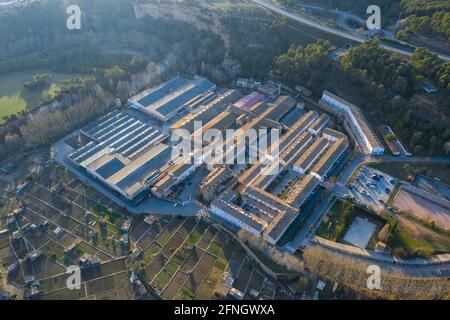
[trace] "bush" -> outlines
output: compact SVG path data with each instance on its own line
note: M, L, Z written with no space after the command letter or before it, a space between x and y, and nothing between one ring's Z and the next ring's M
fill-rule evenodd
M302 276L301 276L296 282L293 288L297 294L303 294L306 289L307 289L309 282L309 281L306 277Z

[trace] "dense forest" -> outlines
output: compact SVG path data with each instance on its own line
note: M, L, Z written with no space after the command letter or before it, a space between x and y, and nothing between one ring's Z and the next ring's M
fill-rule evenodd
M446 0L423 1L419 0L402 0L401 3L403 9L401 13L401 18L406 18L406 28L398 32L398 37L405 39L409 37L413 33L427 37L433 38L437 38L448 41L450 40L450 2Z
M323 89L328 89L347 98L360 106L372 121L380 124L388 122L407 144L411 150L417 154L443 154L445 145L450 139L450 84L450 62L444 62L424 49L418 49L408 62L397 55L379 48L376 41L360 45L352 49L337 62L328 57L332 46L327 42L319 40L317 43L290 49L287 53L279 56L276 60L276 66L277 74L286 82L293 86L297 84L305 85L312 90L316 97L320 96ZM435 96L433 108L425 107L415 101L418 96L422 97L422 83L424 79L434 81L441 89L439 94Z

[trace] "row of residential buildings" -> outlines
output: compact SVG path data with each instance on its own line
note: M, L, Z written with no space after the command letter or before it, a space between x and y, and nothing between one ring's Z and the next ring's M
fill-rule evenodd
M363 150L369 154L376 155L383 155L385 150L380 140L362 113L361 109L355 105L335 95L328 91L324 91L322 97L319 102L324 109L342 119L349 130Z

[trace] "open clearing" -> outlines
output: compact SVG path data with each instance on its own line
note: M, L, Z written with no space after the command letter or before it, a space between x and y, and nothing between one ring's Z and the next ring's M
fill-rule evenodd
M0 97L0 124L4 122L3 118L6 116L13 115L11 114L16 114L26 109L26 102L20 97L19 93L15 93L14 95Z
M436 225L446 230L450 230L450 209L443 206L430 200L413 193L401 188L396 197L393 203L393 206L414 216L426 222L430 223L434 221Z
M52 97L56 94L59 88L58 84L64 81L77 75L57 73L51 72L52 78L49 83L44 89L32 91L24 88L23 83L27 81L30 76L37 73L49 73L48 70L34 70L30 71L27 71L11 73L0 76L0 124L4 123L3 117L15 114L25 110L32 110L48 96Z
M415 221L413 221L402 215L397 215L398 219L398 223L394 230L392 231L391 236L388 242L388 246L395 252L399 250L406 251L407 256L424 256L426 257L441 253L446 253L450 247L450 236L444 233L435 231L428 227Z

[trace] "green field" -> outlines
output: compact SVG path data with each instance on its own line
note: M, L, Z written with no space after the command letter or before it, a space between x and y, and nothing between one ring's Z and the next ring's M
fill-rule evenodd
M10 96L4 96L0 97L0 124L4 123L4 117L9 115L16 114L26 109L27 103L21 97L19 92L16 92L16 93Z
M52 75L51 83L41 90L29 90L23 87L23 83L32 75L36 73L47 73L46 71L38 70L32 70L32 71L9 73L11 74L0 75L0 124L4 123L3 117L13 115L25 110L32 110L40 103L55 96L58 92L60 83L65 80L73 77L76 75L67 74L51 73Z
M425 224L415 220L403 214L398 214L399 221L391 233L388 243L388 247L390 247L395 255L401 257L413 257L417 256L422 257L429 257L436 254L448 253L450 246L450 233L433 229Z

